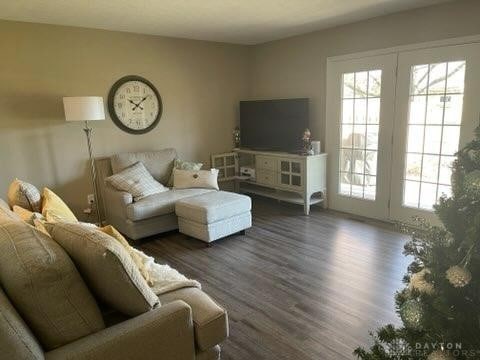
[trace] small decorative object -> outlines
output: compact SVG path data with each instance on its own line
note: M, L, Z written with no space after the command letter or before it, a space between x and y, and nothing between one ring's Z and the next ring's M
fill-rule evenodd
M431 273L431 271L430 270L425 268L411 276L409 286L410 289L414 289L420 292L428 295L432 295L434 292L434 288L433 284L427 281L425 277Z
M450 267L446 272L446 277L451 284L456 288L463 287L467 285L468 285L472 278L472 276L469 270L463 267L457 265Z
M400 310L400 315L402 320L407 327L411 329L417 330L421 330L422 328L423 311L422 304L418 301L414 299L410 299L405 302L402 306Z
M311 133L309 129L307 127L304 131L302 138L303 146L303 153L306 155L313 155L312 145L311 140Z
M108 100L108 109L113 122L122 130L132 134L143 134L148 132L155 128L161 117L163 108L161 98L157 90L153 84L140 76L130 75L119 79L112 87L109 93Z
M454 360L454 358L449 354L441 350L436 350L434 351L428 355L427 360Z
M235 146L235 148L239 148L240 146L240 129L237 125L235 128L233 132L233 138Z
M311 141L311 143L313 151L314 154L317 155L321 154L321 142L317 140L318 141Z

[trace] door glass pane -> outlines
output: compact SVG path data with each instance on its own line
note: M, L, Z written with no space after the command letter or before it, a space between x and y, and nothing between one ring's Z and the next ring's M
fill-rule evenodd
M411 72L409 120L404 178L403 206L432 210L441 195L451 193L451 165L459 145L460 128L463 106L463 99L465 68L465 61L456 61L440 63L416 65L412 67Z
M281 161L281 171L284 172L289 172L290 170L290 162L288 161Z
M338 189L339 193L346 196L370 200L376 200L376 184L379 124L381 107L380 103L382 70L372 70L359 72L343 74L342 82L341 125L341 137L339 157L339 178Z

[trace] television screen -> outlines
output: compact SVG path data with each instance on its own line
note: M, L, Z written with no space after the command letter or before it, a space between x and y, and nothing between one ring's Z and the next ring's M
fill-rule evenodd
M296 99L265 100L249 101L240 101L240 123L241 145L244 148L249 148L257 150L265 150L295 152L302 149L302 136L305 129L309 127L309 101L306 97Z

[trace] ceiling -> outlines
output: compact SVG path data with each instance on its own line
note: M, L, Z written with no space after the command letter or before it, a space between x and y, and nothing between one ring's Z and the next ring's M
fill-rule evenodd
M449 0L12 0L0 0L0 19L103 29L166 36L243 44L256 44L383 15L414 8L427 6L448 1Z

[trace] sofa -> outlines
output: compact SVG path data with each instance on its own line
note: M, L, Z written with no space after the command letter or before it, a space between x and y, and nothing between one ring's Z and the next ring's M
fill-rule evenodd
M79 264L73 262L60 245L45 234L23 221L0 199L0 276L0 359L117 359L216 360L220 359L220 344L228 335L228 320L226 311L212 300L208 295L198 288L188 287L168 292L158 296L161 305L136 316L128 316L104 305L94 295L85 277L75 269ZM57 312L69 306L77 311L89 302L98 310L101 328L66 343L46 349L40 329L64 328L75 327L79 318L68 315L54 321L48 316L49 312ZM58 268L50 271L50 267L58 265L60 257L70 264L70 273L59 273ZM71 293L80 286L86 293L87 301L72 298ZM61 280L69 280L73 286L65 287L54 286ZM59 331L63 337L71 335L71 331ZM26 301L34 304L31 308L25 309ZM32 316L36 319L34 323L28 321ZM47 284L42 284L39 280L44 279ZM62 300L57 302L52 299Z
M135 203L131 194L117 190L105 182L106 178L140 161L144 164L147 169L155 179L164 185L168 184L172 172L174 161L177 156L176 150L171 148L157 151L123 153L107 158L100 158L96 159L98 178L97 184L100 195L103 200L103 211L107 223L112 225L132 240L136 240L164 232L178 229L178 221L175 211L175 204L179 200L211 192L216 190L195 188L183 189L172 189L168 191L148 196Z

